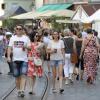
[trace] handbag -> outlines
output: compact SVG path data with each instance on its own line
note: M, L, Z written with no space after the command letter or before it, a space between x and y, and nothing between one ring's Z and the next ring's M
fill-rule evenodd
M35 57L33 57L33 59L35 66L42 66L42 62L41 58Z
M70 56L71 63L72 63L76 64L78 61L77 53L71 53L71 58Z

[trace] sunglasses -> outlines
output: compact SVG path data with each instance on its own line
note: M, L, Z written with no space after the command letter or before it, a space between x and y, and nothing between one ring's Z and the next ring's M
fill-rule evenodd
M22 30L22 28L16 28L16 30Z

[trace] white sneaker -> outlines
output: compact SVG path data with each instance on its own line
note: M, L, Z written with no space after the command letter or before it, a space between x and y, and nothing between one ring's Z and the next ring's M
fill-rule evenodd
M69 83L68 79L66 79L65 84L68 85Z
M21 97L24 97L25 96L24 91L21 91Z

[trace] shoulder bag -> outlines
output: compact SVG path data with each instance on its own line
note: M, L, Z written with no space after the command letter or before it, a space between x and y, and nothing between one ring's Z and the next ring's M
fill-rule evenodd
M35 66L38 66L36 67L41 66L42 66L42 62L41 58L37 57L33 57L33 59Z

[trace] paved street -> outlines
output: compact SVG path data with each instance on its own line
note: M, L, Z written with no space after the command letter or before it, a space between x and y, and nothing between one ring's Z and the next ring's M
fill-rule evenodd
M45 85L45 81L46 81L44 77L42 78L37 78L36 83L34 89L35 95L31 95L27 93L30 91L28 87L28 80L27 82L27 86L25 90L25 95L24 100L34 100L32 99L36 100L40 100L41 97L43 92L44 92ZM21 98L17 96L17 92L16 89L10 94L12 95L8 96L6 100L17 100L21 99ZM22 99L23 99L23 98L22 97Z
M8 71L9 73L9 68L7 62L6 63L6 58L3 57L2 61L0 61L0 72L4 73L3 74L3 75L7 75Z
M95 83L94 81L92 85L92 81L95 75L96 63L97 61L99 64L100 56L100 0L0 0L0 100L59 100L100 100L100 64L96 65L98 66L96 78ZM83 79L84 80L80 80L80 72L78 74L78 69L73 71L73 64L79 68L79 66L84 67L79 69L83 70L86 69L86 72L84 71ZM12 63L7 64L7 58L9 62L10 61L14 61L12 66L8 66ZM64 77L65 76L62 80L60 78L62 73ZM29 76L33 79L29 81ZM68 77L69 78L68 82L65 77ZM9 70L9 67L13 67L11 70ZM35 85L33 87L28 85ZM42 66L43 70L40 70ZM35 77L34 79L34 75L38 75ZM55 80L51 79L55 77ZM26 61L28 63L28 67L27 65ZM63 73L61 72L63 68ZM43 76L41 75L43 71ZM2 58L3 55L3 60ZM36 77L36 82L35 80Z
M67 100L100 100L100 69L99 67L96 83L95 81L95 85L87 85L85 81L86 80L80 81L74 81L74 84L66 85L64 85L64 88L65 90L63 94L55 93L56 94L52 93L51 88L52 88L51 81L50 79L50 89L47 100L62 100L60 99ZM35 96L33 95L34 96L30 96L28 93L29 90L27 85L26 91L25 94L26 95L24 99L25 100L29 100L33 99L35 100L39 100L42 92L43 92L43 87L44 89L45 83L44 85L45 81L44 78L37 78L37 79L34 90L36 94ZM11 87L14 82L14 78L10 76L6 75L6 73L2 75L0 75L0 98L4 96L4 95ZM6 100L18 100L16 89L14 91ZM45 71L47 71L47 68L45 63L44 66ZM28 83L26 84L28 85Z
M88 84L84 81L86 80L80 81L74 81L74 84L66 85L64 85L64 88L65 90L63 94L56 93L52 93L52 88L51 90L52 86L50 87L50 91L48 97L48 99L46 100L100 100L100 67L99 69L96 82L95 81L95 85L86 85Z
M10 90L11 92L12 88L14 88L14 78L12 76L4 75L0 75L0 99L4 97L5 95L9 93Z
M0 76L0 100L2 100L12 89L12 87L13 89L15 85L15 81L13 76L9 75L6 74L9 72L9 69L5 59L4 58L1 64L0 62L0 66L2 73ZM27 86L25 90L25 95L26 95L24 99L25 100L32 100L30 99L40 100L40 98L44 90L46 83L45 85L46 81L45 77L39 78L37 76L36 83L34 88L34 92L37 94L35 96L33 95L30 96L28 93L30 91L28 87L29 86L28 81L28 77L27 80ZM19 100L18 96L17 98L17 92L15 88L14 90L11 94L6 100Z
M3 61L1 62L0 63L0 67L2 74L0 76L0 99L4 97L12 88L14 85L15 80L14 79L12 76L6 74L9 72L9 69L5 59L3 57Z

